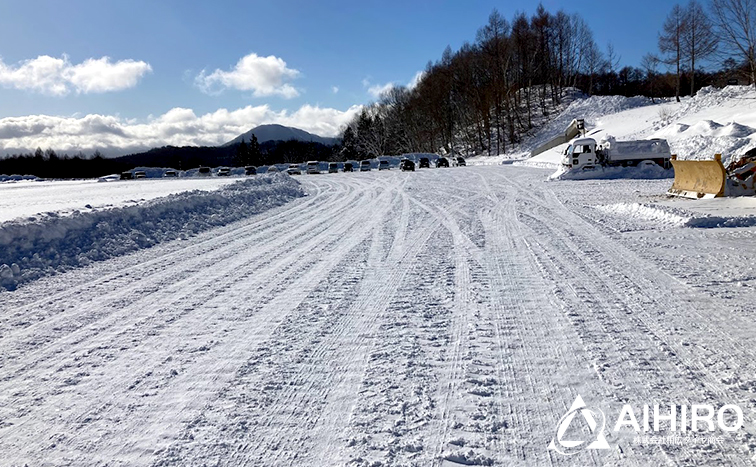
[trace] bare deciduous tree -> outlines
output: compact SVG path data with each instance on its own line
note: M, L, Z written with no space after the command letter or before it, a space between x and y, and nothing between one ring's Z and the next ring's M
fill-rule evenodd
M711 57L717 50L718 42L711 21L699 3L695 0L691 0L687 6L685 12L685 28L682 39L683 53L687 58L690 68L690 75L691 95L695 94L695 79L696 63Z
M682 71L683 55L683 38L685 34L686 24L686 15L684 9L678 4L676 4L666 19L663 25L663 31L659 37L659 49L665 56L664 62L669 65L675 67L676 79L676 100L680 103L680 79Z
M657 70L660 60L658 57L649 53L643 56L641 62L641 66L646 73L646 80L648 83L650 96L653 104L656 93Z
M749 67L750 73L750 82L756 87L756 0L711 0L711 6L714 22L719 32L721 42L727 47L738 53Z

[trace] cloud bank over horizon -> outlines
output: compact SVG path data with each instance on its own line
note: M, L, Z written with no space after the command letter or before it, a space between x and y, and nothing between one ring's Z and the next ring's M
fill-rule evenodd
M36 115L0 118L0 156L33 152L37 148L52 149L59 153L76 154L80 151L88 155L96 150L107 156L116 156L169 145L176 146L214 146L222 144L259 125L273 123L298 128L320 136L329 137L337 136L350 120L361 111L362 105L355 105L344 111L316 106L304 105L291 114L288 110L274 111L268 105L250 106L234 110L222 109L199 116L191 109L176 107L157 117L152 116L143 122L108 115L90 114L83 117Z
M47 95L61 97L71 93L84 94L115 92L135 87L146 74L152 72L152 68L148 63L129 59L113 62L106 56L98 59L90 58L79 64L72 64L65 53L60 59L43 54L35 58L22 61L15 65L7 65L0 57L0 86Z

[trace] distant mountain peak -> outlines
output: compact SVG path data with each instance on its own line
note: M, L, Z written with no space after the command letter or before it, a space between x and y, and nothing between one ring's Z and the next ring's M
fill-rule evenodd
M327 145L333 145L338 143L339 139L319 136L297 128L289 127L278 124L264 124L256 127L238 136L222 146L227 146L241 143L242 141L249 142L254 134L259 144L268 141L286 141L293 140L309 142L315 142Z

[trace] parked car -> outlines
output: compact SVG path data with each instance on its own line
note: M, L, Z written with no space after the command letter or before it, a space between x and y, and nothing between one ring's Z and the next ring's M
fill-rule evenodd
M464 158L460 156L456 158L456 162L457 166L466 166L466 162Z
M120 174L113 174L104 176L98 178L98 182L111 182L120 180Z
M168 178L174 178L178 177L178 172L174 170L168 170L164 172L163 177Z
M134 174L134 178L137 179L141 179L146 178L146 172L144 171L135 171Z
M415 164L412 160L408 159L401 159L399 167L401 171L415 171Z
M231 172L230 168L226 167L220 167L217 172L217 176L230 176L230 172Z
M300 168L298 164L290 164L286 172L290 175L301 175L302 173Z
M364 160L360 162L360 170L361 172L366 171L370 171L371 169L371 164L369 160Z
M343 168L343 172L353 172L353 164L348 162L346 163L345 163Z
M307 174L320 174L319 162L317 161L308 161L307 164Z
M430 168L430 159L427 157L421 157L419 160L419 168Z
M334 162L330 162L328 166L328 173L337 173L338 171L338 163Z
M198 172L199 175L202 176L211 176L212 174L210 167L199 167Z
M446 167L448 168L449 166L449 160L444 157L439 157L436 162L436 166L437 168Z
M257 173L256 167L252 166L246 166L245 169L245 175L256 175Z
M379 160L379 171L382 170L390 170L390 165L388 160L384 160L383 159Z
M128 171L120 174L120 179L123 180L130 180L134 178L133 173L129 171Z

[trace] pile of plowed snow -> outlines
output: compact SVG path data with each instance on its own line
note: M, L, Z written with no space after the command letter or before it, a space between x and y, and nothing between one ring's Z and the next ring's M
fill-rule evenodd
M224 186L214 191L187 191L150 200L140 204L87 212L75 212L69 215L48 213L27 219L0 223L0 288L12 289L21 283L92 262L103 260L168 241L188 237L208 229L227 224L280 205L305 194L298 182L283 173L255 177Z
M674 169L665 169L655 164L635 167L597 167L593 169L572 171L566 168L560 167L552 174L548 178L548 180L576 180L599 179L661 179L674 177Z

